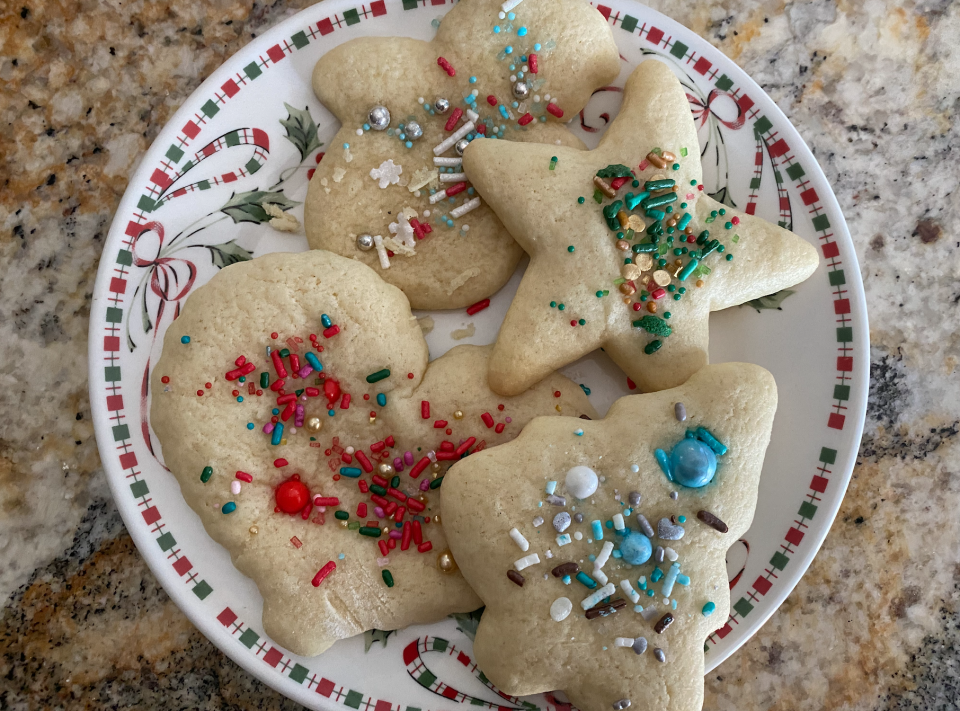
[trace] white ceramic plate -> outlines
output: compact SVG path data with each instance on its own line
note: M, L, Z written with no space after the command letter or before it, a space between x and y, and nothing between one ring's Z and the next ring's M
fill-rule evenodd
M237 663L279 691L312 709L348 707L365 711L423 711L466 704L509 708L564 707L562 699L549 694L523 699L505 698L489 685L470 659L476 614L391 633L376 632L341 642L319 658L300 658L274 645L261 631L262 600L254 584L232 568L227 552L211 541L157 457L149 427L148 371L159 356L163 333L189 294L226 264L270 252L306 250L304 237L284 235L263 224L263 202L303 201L309 177L325 149L304 137L316 127L324 145L333 138L339 123L316 101L309 84L316 59L334 46L363 35L400 35L428 39L451 3L444 0L385 0L357 6L349 0L327 0L280 24L241 50L202 84L159 135L130 182L104 248L95 289L90 328L90 390L100 453L116 500L131 535L164 588L198 628ZM780 405L766 458L755 524L728 557L734 609L705 646L708 671L728 657L770 617L807 569L834 519L853 469L865 412L869 366L866 308L855 252L836 199L807 146L770 98L731 61L684 27L630 0L596 6L610 21L624 61L619 87L636 64L651 55L670 63L686 86L705 152L704 180L709 192L773 221L787 224L821 250L821 268L796 290L711 316L711 361L749 360L773 371L780 389ZM428 338L433 358L454 345L450 332L471 322L477 327L472 343L491 343L519 281L519 271L485 311L471 318L462 311L432 314L437 325ZM625 377L599 352L565 369L568 376L588 387L599 412L629 390ZM617 88L599 91L573 128L592 147L620 103Z

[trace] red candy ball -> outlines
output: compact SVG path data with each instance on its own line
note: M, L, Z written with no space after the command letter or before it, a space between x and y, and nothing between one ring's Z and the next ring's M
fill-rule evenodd
M300 481L291 479L280 484L275 491L275 497L278 508L285 513L292 514L300 512L307 504L310 498L309 491L305 485Z

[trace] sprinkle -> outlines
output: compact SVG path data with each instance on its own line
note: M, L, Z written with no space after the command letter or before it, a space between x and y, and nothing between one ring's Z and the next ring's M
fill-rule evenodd
M516 560L514 563L516 570L520 571L532 565L540 563L540 559L538 553L533 553Z
M697 514L697 518L704 523L721 533L727 533L729 529L727 525L719 518L715 515L705 510L700 510Z
M624 530L625 527L623 515L621 513L617 513L612 517L614 529L618 531Z
M582 609L587 610L593 607L605 598L612 595L616 592L616 587L611 583L610 583L598 589L593 592L580 602Z
M525 537L520 533L518 529L514 527L509 532L510 537L524 553L529 549L529 543Z
M536 516L532 521L532 525L535 527L539 527L539 526L543 525L544 521L543 517L540 516Z
M383 239L381 235L374 235L374 241L380 262L381 268L386 269L390 268L390 263L386 248L383 243ZM335 328L339 331L338 327L332 327ZM326 331L324 331L324 335L326 336Z
M548 481L546 485L545 490L548 495L552 495L555 491L557 486L557 481Z
M673 623L675 618L672 614L668 612L661 617L659 621L655 625L654 630L657 634L661 634Z
M603 540L603 529L602 524L600 520L594 520L591 524L593 536L595 540Z
M524 587L523 586L525 582L525 578L517 572L513 570L508 570L507 575L508 579L520 587Z
M184 344L189 344L191 340L190 336L182 336L181 339L181 343Z
M680 569L679 563L673 562L665 575L661 593L666 597L669 597L672 593L674 585Z
M578 571L575 578L589 589L594 590L597 586L597 582L583 571Z
M528 112L523 115L519 120L518 118L518 124L522 126L526 126L533 121L533 116Z
M586 611L586 617L589 621L598 617L606 617L622 609L626 606L626 601L620 598L619 598L608 603L596 606Z
M574 562L568 562L559 565L552 569L551 573L554 577L561 578L578 572L579 568L578 564Z
M557 544L561 547L570 543L571 543L571 538L569 534L564 533L557 536L556 539Z
M244 482L251 483L253 479L252 475L241 471L236 471L236 479Z
M631 707L631 699L624 698L617 701L612 704L612 708L616 711L622 711L627 708Z
M594 562L594 575L607 563L612 552L613 552L614 544L607 540L603 545L599 554Z
M283 423L276 423L276 424L272 432L271 441L271 445L276 446L280 445L282 439L284 428Z
M549 504L557 506L561 506L561 507L566 505L566 500L564 496L553 494L549 494L545 499Z
M668 480L673 481L673 478L670 465L670 461L665 451L657 448L654 453L657 461L663 473L667 476Z
M452 77L456 75L456 72L453 66L446 59L442 57L438 57L437 63L448 75ZM392 585L389 586L392 587Z
M236 503L232 502L226 502L221 508L222 514L228 514L232 513L237 509Z
M679 555L673 548L669 547L665 547L664 552L667 559L672 562L677 561L679 557Z
M685 532L682 526L674 524L667 518L663 517L658 521L657 534L660 539L673 541L682 539Z
M666 663L666 658L665 654L661 648L655 648L653 653L657 661L662 663Z
M687 419L687 415L685 407L682 402L676 402L674 409L675 417L677 421L682 422Z
M702 427L698 427L696 431L696 436L711 448L716 454L721 456L727 453L728 448L718 440L706 429Z
M640 600L640 596L633 587L629 580L624 579L620 581L620 587L628 596L633 604L638 604Z
M646 517L639 513L637 513L637 522L642 532L649 538L653 538L655 534L653 529Z
M381 407L385 407L387 400L385 393L378 393L376 397L376 403Z
M470 120L462 125L459 129L439 144L433 148L434 156L440 156L455 145L461 139L476 128L475 123Z
M200 479L202 483L207 483L212 476L213 470L211 466L206 466L202 471Z
M490 303L490 299L484 299L468 307L466 311L467 314L472 316L489 307Z
M703 607L701 611L704 617L709 617L716 610L716 606L714 602L708 601Z
M552 525L558 533L562 533L571 525L571 517L569 513L563 511L555 515Z
M552 115L558 118L563 118L564 114L563 110L561 109L555 104L551 102L547 104L546 110Z
M391 572L387 569L383 569L381 573L383 581L388 588L393 588L395 584L394 579Z
M320 585L327 576L335 570L336 565L333 561L329 561L319 570L312 580L312 585L315 587L319 587Z
M559 623L568 617L573 608L571 601L565 597L560 597L551 604L550 611L550 615L553 620Z
M388 369L383 369L370 374L366 378L366 382L371 383L375 383L385 379L389 377L392 372Z
M462 164L462 157L435 157L433 160L435 166L450 167L460 167Z

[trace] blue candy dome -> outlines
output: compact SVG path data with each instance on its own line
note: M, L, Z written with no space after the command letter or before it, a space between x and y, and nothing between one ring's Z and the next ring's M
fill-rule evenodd
M649 560L652 554L652 545L650 539L646 536L637 532L631 531L620 544L620 550L623 561L631 565L637 565L642 564Z
M671 470L674 480L686 487L693 488L702 487L711 482L716 472L717 464L716 456L713 450L699 440L687 438L681 441L673 449L670 456Z

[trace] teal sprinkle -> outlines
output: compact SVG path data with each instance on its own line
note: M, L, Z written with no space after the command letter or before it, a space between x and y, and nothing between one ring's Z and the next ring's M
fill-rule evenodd
M272 411L272 413L274 416L279 415L280 411L278 408L274 408Z
M540 51L542 47L542 46L540 43L536 43L534 46L534 50L536 51Z
M707 617L713 614L716 609L716 605L712 601L705 604L702 609L702 614Z
M659 567L655 567L650 577L651 582L655 583L662 579L664 575L663 571Z
M678 522L681 523L681 524L686 522L686 517L682 515L681 515L677 517Z
M377 404L381 407L385 406L387 402L387 396L383 393L377 393L376 400Z
M343 560L345 558L345 554L339 552L338 557L339 560Z
M654 597L655 595L655 591L652 589L650 589L646 591L647 596L650 597Z
M222 506L221 510L223 514L229 514L234 512L237 507L236 503L231 501L226 503Z
M239 396L236 398L238 403L242 403L244 399L242 396Z
M583 204L585 203L585 198L581 196L581 197L578 198L578 203L582 205Z
M583 391L585 395L590 396L591 392L590 388L583 384L579 384L579 386Z
M184 344L189 344L191 340L192 339L188 336L182 336L181 339L181 343Z
M343 149L345 150L349 150L350 146L349 143L344 143L343 145Z
M247 429L249 430L253 430L255 427L254 423L248 423L247 425Z

